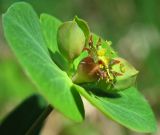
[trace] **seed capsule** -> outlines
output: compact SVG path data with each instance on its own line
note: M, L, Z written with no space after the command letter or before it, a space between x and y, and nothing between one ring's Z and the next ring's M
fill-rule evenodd
M113 88L115 90L123 90L129 87L134 85L135 83L138 72L133 66L124 59L120 58L117 58L115 59L120 61L120 63L116 65L114 65L112 66L112 70L116 72L123 74L121 75L116 77L116 82Z
M83 49L85 45L85 36L83 32L76 22L73 20L74 21L69 21L62 24L59 28L57 34L57 39L58 47L63 56L68 59L70 61L72 61L74 59L78 56L79 56Z
M98 78L99 65L95 64L92 58L91 57L87 57L83 59L78 66L76 74L74 75L72 79L74 83L80 84L81 83L93 82L99 79Z

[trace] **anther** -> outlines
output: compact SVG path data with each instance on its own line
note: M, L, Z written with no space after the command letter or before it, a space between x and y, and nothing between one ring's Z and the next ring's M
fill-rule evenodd
M120 63L120 61L115 59L111 60L110 66L111 65L115 65Z
M89 46L93 46L93 36L91 35L89 39Z
M101 38L99 38L97 42L96 46L97 50L100 45L101 47Z

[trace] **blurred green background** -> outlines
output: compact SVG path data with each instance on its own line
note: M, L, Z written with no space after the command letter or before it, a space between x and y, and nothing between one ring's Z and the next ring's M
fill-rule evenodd
M32 4L38 15L44 12L53 15L63 21L70 20L76 15L88 22L90 27L93 32L98 34L104 38L104 39L111 40L116 51L123 57L132 63L140 72L137 79L137 86L141 92L145 95L152 107L156 116L159 128L156 133L151 134L154 135L160 135L160 1L158 0L24 0ZM24 99L34 93L36 93L36 88L27 77L5 41L3 33L1 17L0 18L0 121L18 104ZM41 132L42 135L118 135L142 135L142 134L131 131L123 127L104 117L101 113L84 101L86 110L86 119L82 124L73 123L55 111L48 118ZM12 3L23 0L0 0L0 17Z

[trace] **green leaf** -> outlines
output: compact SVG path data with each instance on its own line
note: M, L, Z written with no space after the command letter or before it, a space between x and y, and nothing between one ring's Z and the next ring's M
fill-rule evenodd
M27 133L33 125L36 122L34 121L38 122L36 126L33 130L32 133L32 135L38 135L43 124L44 120L44 119L40 121L40 120L38 121L38 119L43 113L46 109L48 104L47 103L41 96L37 95L32 95L32 96L26 99L9 114L2 122L0 126L0 134L7 135L11 134L18 135L23 135ZM51 111L51 109L50 109L46 115L48 115Z
M127 89L126 90L114 95L106 94L98 92L94 93L90 91L88 92L81 87L77 85L74 85L77 89L88 101L102 112L108 117L109 117L115 121L133 130L141 132L155 132L156 130L156 122L152 111L149 105L142 95L138 92L136 88L132 87Z
M82 19L81 19L76 16L75 15L75 20L83 32L86 38L86 40L87 42L90 34L90 32L89 27L87 23L87 22Z
M54 17L50 15L44 13L40 15L40 21L44 37L45 40L48 48L51 52L50 51L51 55L51 56L54 61L61 69L66 70L67 70L68 66L68 64L66 60L61 54L59 51L57 43L57 33L58 27L62 24L61 21Z
M49 49L53 52L59 52L57 44L57 32L58 28L62 23L61 21L54 17L50 15L44 13L40 15L40 21L42 28L44 34L45 40Z
M77 69L78 65L82 59L88 56L88 52L86 51L84 51L73 61L74 71L78 70Z
M31 78L38 88L40 93L44 96L46 100L58 110L73 120L78 121L82 121L84 113L83 106L80 96L75 90L75 89L70 87L73 85L71 81L65 72L61 71L57 65L53 62L49 56L46 43L45 43L38 17L32 8L29 4L23 2L19 2L12 5L8 10L3 16L3 24L5 36L8 42L14 53L15 53L21 64Z

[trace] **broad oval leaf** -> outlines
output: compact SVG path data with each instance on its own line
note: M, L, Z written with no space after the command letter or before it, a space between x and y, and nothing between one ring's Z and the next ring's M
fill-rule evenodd
M77 121L81 121L83 119L84 113L83 105L79 94L75 90L72 86L72 82L71 81L65 72L61 71L57 65L53 62L49 56L48 50L42 33L38 17L32 8L29 4L23 2L19 2L12 5L8 10L3 16L3 24L5 36L10 46L22 65L38 88L40 93L44 96L47 101L51 104L58 110L73 120Z
M61 21L54 17L45 13L42 13L40 16L40 21L42 28L42 29L44 36L46 42L49 49L53 52L59 52L57 44L57 32L58 28L62 23Z
M97 108L108 117L121 124L133 130L141 132L155 132L157 127L156 126L156 122L152 111L149 105L142 95L138 92L136 88L132 87L129 88L119 93L114 95L110 94L106 94L98 92L94 93L90 91L91 92L88 92L81 87L77 85L74 85L80 93L93 105Z

